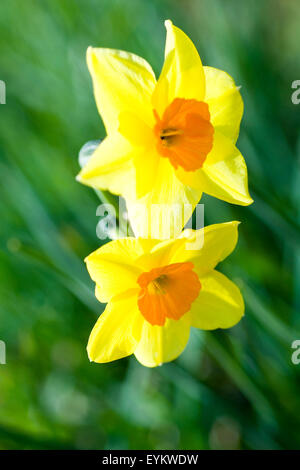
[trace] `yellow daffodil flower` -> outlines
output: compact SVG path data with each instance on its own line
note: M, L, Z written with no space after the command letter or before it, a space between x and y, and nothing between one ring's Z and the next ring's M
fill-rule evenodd
M158 82L150 65L143 59L133 54L117 50L90 47L87 52L87 64L92 77L96 102L106 128L107 135L77 177L80 182L102 190L107 190L125 197L132 225L137 236L148 236L147 228L152 205L161 204L162 224L175 204L191 206L191 210L184 213L184 224L189 218L192 211L204 192L231 203L247 205L253 202L248 192L247 171L244 159L235 145L243 111L243 102L238 88L231 77L223 71L210 67L202 66L201 60L191 40L168 19L166 23L167 34L165 52L165 61ZM173 237L182 231L182 223L172 228Z
M221 273L215 270L216 265L232 252L237 242L237 221L209 226L200 230L186 230L176 239L165 241L136 238L125 238L112 241L98 249L85 259L89 273L96 284L96 296L100 302L108 302L105 312L100 316L91 333L87 347L90 360L100 363L112 361L133 354L143 366L153 367L175 359L184 349L188 341L191 326L206 330L231 327L239 322L244 312L243 298L237 286Z

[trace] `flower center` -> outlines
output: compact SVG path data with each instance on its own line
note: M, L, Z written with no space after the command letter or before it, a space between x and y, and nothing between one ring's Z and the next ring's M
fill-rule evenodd
M139 309L146 320L153 325L164 326L166 318L178 320L189 311L192 303L198 297L201 287L201 285L197 275L193 270L194 265L190 262L176 263L153 269L140 275L137 282L141 288L138 298L138 305Z
M168 158L176 170L180 166L187 171L194 171L201 168L208 154L212 150L214 129L210 121L210 115L207 103L191 99L176 98L166 109L161 119L156 110L153 111L156 121L154 132L157 138L157 149L161 156Z

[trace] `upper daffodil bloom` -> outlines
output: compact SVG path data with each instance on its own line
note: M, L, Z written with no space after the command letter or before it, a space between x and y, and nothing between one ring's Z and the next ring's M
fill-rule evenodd
M206 330L231 327L241 320L244 312L243 298L237 286L221 273L215 270L216 265L232 252L237 242L237 231L238 221L210 226L197 231L191 230L184 231L179 238L166 241L136 238L125 238L113 241L103 246L87 257L86 262L89 273L96 284L96 296L100 302L109 302L106 308L99 318L91 333L87 347L90 360L100 363L112 361L129 355L134 354L140 363L151 368L172 360L181 354L188 341L191 326Z
M210 67L203 67L196 49L191 40L168 19L166 23L167 34L164 65L157 81L150 65L143 59L133 54L117 50L90 47L87 52L87 63L93 82L96 103L107 131L107 135L77 177L82 183L122 195L126 199L130 219L136 235L145 237L145 228L150 216L150 210L153 204L167 205L162 210L162 221L166 220L164 211L171 211L173 204L190 205L192 211L204 192L231 203L247 205L253 202L248 192L247 171L244 159L235 145L239 132L240 123L243 112L243 102L238 88L231 77L223 71ZM179 235L183 225L173 228L173 235ZM184 223L192 214L186 211Z

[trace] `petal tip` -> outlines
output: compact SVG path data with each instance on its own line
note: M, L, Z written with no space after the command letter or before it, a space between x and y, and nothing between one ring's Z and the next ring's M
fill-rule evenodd
M76 175L75 180L80 183L85 185L90 186L89 181L89 172L84 169L86 168L82 168L82 170Z
M76 181L81 182L82 177L81 176L81 172L77 174L75 178Z
M91 74L91 72L93 67L93 63L96 57L96 56L94 52L95 49L91 46L88 46L86 53L86 61L88 68Z
M164 24L166 28L167 29L173 26L173 24L171 20L170 19L166 19L168 20L165 20Z
M94 362L93 357L92 359L89 343L86 348L87 353L89 361L92 362Z
M240 202L240 205L247 206L252 205L250 204L254 203L254 201L251 197L250 194L249 197L242 202Z
M75 180L80 183L86 185L88 185L87 181L87 177L86 179L84 172L84 169L83 169L76 175Z
M93 48L92 46L88 46L87 50L86 51L86 56L88 62L93 52Z

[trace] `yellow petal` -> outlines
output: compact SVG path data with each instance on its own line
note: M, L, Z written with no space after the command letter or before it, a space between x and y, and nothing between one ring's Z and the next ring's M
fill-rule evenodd
M87 51L87 62L90 73L92 77L95 97L99 113L101 115L108 133L117 129L118 125L118 116L121 111L131 111L139 115L143 115L145 120L152 118L151 96L155 86L156 80L151 66L143 59L133 54L126 52L117 50L100 48L97 49L89 47Z
M206 85L205 102L209 105L209 109L211 117L211 121L217 131L221 132L228 137L235 143L238 137L241 119L243 114L243 101L238 87L236 87L234 80L226 72L210 67L205 66L204 69Z
M150 238L165 239L175 237L181 232L182 228L189 219L196 205L201 197L201 191L186 186L178 179L172 166L167 158L160 158L158 165L154 183L151 192L145 196L137 200L127 200L127 205L129 216L135 235L145 238L152 237ZM141 186L147 179L147 174L140 172Z
M197 51L193 43L184 32L172 24L170 20L165 21L167 33L165 52L165 62L154 93L152 101L154 108L161 114L168 105L177 97L188 99L192 99L203 100L205 91L205 85L204 72L201 60Z
M120 133L116 132L106 137L99 145L93 154L90 159L77 176L77 180L84 184L103 190L108 190L115 194L121 194L125 197L135 197L135 171L133 161L135 154L135 149Z
M156 150L156 141L153 129L146 124L141 118L129 112L122 112L119 117L119 124L120 122L119 132L130 142L136 147L134 162L136 182L136 198L139 199L152 190L155 183L160 157Z
M134 353L138 361L143 365L149 367L154 367L173 360L181 354L185 347L188 341L190 332L190 314L186 313L180 320L167 319L166 323L163 327L159 326L153 326L145 320L143 324L141 338L137 347Z
M147 123L143 120L143 116L138 116L131 112L127 112L125 111L120 113L119 118L119 133L123 135L133 145L138 147L147 148L156 144L155 137L153 129L155 123L154 114L153 117L152 126L147 125Z
M203 192L230 203L246 206L253 203L253 200L249 194L248 187L248 180L247 167L244 158L235 146L234 152L228 157L223 160L210 165L211 164L204 165L202 172L202 183L201 185Z
M92 331L89 339L87 348L90 361L101 363L113 361L129 355L133 353L140 339L141 333L141 329L143 322L143 318L138 309L137 302L137 295L122 295L110 302L103 313L99 318Z
M210 330L218 328L229 328L238 323L244 314L244 302L241 294L237 286L224 275L217 271L212 271L200 279L201 285L202 286L198 297L193 303L191 309L191 320L192 326L198 328L206 330Z
M172 254L182 243L182 239L168 239L163 241L159 240L153 240L153 245L148 252L139 258L139 263L142 267L143 271L149 271L155 267L161 267L166 266L171 263Z
M240 152L228 137L216 131L214 135L213 147L206 159L202 168L194 172L188 172L181 170L177 170L177 177L185 184L196 189L197 188L210 195L231 203L242 205L250 205L253 201L248 191L248 179L246 163Z
M97 297L100 302L107 302L113 297L132 288L138 288L137 279L143 269L137 265L137 259L142 256L145 252L150 250L156 241L148 240L140 240L133 238L122 238L108 243L89 255L85 260L89 274L97 286L96 293Z
M211 225L199 230L188 230L184 231L180 239L176 240L170 250L170 263L185 262L193 262L195 270L200 278L205 274L215 268L216 265L227 257L234 249L236 245L238 237L238 233L237 229L239 222L234 221L226 223Z
M160 157L154 148L147 148L144 153L137 155L134 159L134 163L136 178L136 198L139 199L145 196L149 193L151 193L156 184L156 181L159 167Z

